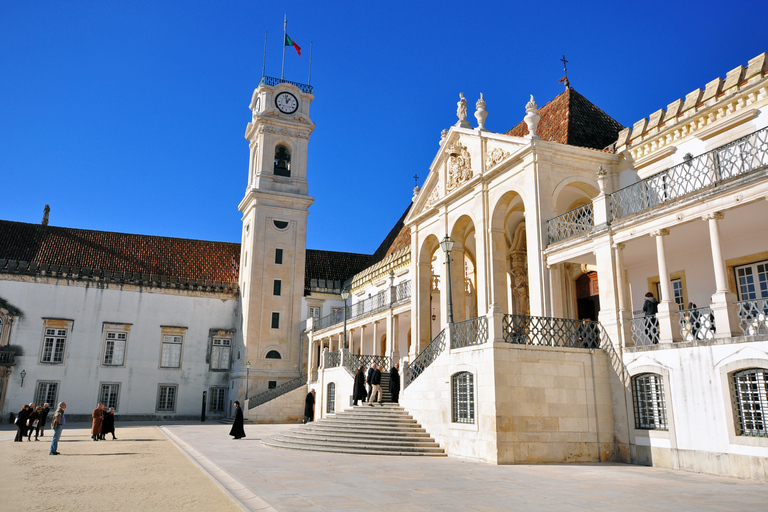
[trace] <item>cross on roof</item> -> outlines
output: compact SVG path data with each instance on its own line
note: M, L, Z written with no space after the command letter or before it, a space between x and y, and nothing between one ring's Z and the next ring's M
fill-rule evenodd
M413 177L415 181L415 186L418 186L418 176L416 173Z
M563 61L564 69L564 74L565 76L559 80L560 83L564 83L565 87L568 88L569 86L569 81L567 75L567 67L568 59L567 61L565 57L564 54L560 60L562 63Z

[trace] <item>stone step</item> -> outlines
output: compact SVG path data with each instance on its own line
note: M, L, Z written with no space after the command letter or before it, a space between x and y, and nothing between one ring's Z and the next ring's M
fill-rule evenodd
M279 439L286 440L293 440L300 443L310 443L321 442L335 444L344 444L372 446L398 446L421 447L440 447L437 443L429 438L404 438L401 436L393 436L339 435L333 434L329 435L313 434L305 432L290 431L279 434Z
M328 426L318 426L307 428L305 430L315 433L320 433L339 432L340 434L371 435L384 434L388 435L424 437L429 435L422 427L402 428L375 428L362 426L346 425L330 425Z
M409 450L393 451L375 450L360 448L326 447L317 445L308 445L306 446L289 443L283 443L270 438L261 441L265 446L286 449L335 453L370 455L407 456L420 456L443 457L448 456L442 451L431 451Z

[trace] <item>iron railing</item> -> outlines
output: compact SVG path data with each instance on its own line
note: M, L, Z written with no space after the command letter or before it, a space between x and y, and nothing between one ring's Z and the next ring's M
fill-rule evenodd
M411 281L408 280L380 292L375 295L357 303L347 306L347 321L371 315L404 302L410 299L412 292ZM344 322L344 308L339 308L328 315L316 320L314 330L318 331Z
M0 351L0 366L13 366L16 364L15 359L15 353L11 352L4 351Z
M654 316L638 316L631 319L631 336L634 346L645 346L659 343L659 327L657 318Z
M592 203L588 203L547 221L548 231L548 243L555 243L591 230L594 225L594 219Z
M435 361L445 348L445 330L442 330L409 365L407 362L404 367L404 388L406 388L431 364Z
M340 351L335 351L331 352L326 352L324 368L329 368L338 367L341 362Z
M260 393L249 399L249 410L254 408L278 397L284 394L306 385L307 381L307 375L300 375L299 377L283 383L272 389Z
M380 369L389 369L391 366L391 362L390 358L385 356L371 355L359 355L354 357L356 357L359 363L358 367L363 364L366 368L370 368L372 364L376 364Z
M312 94L313 92L313 86L307 84L303 84L279 78L264 76L260 79L259 85L265 85L274 86L278 85L282 83L286 83L292 85L296 87L301 91L305 93Z
M736 302L739 308L738 313L740 321L739 325L744 335L748 336L763 335L768 334L768 299L757 299L753 300L744 300Z
M710 307L702 307L678 311L678 323L680 327L680 335L683 341L710 339L714 338L715 326L714 316Z
M488 339L488 326L487 317L479 317L456 323L451 325L450 345L452 349L459 348L486 343Z
M720 183L724 181L768 166L768 128L764 128L730 143L679 164L624 188L617 190L609 195L609 221L615 221L658 205L676 200L689 194Z
M519 315L504 315L503 322L504 341L512 344L581 348L600 348L603 334L600 324L594 321Z

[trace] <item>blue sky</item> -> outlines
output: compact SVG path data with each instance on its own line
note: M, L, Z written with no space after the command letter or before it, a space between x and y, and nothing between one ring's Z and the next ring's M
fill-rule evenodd
M288 34L303 48L300 59L290 47L286 52L286 79L307 83L310 42L314 42L311 82L316 91L310 114L317 127L310 140L308 174L310 195L316 198L309 215L307 248L372 253L409 204L416 173L421 185L438 148L441 130L454 124L458 93L464 92L471 110L482 91L489 113L486 128L502 133L521 121L530 93L541 106L561 92L562 54L569 60L571 86L626 127L768 49L768 3L763 1L701 2L398 2L131 1L40 1L0 0L0 219L39 223L46 203L51 205L51 225L199 239L240 242L241 224L237 207L246 189L248 148L244 135L251 95L261 76L265 31L269 32L266 75L280 76L283 14L288 14Z

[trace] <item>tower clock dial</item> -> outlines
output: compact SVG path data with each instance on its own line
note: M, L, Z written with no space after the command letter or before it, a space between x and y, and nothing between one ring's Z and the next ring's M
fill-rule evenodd
M278 109L282 112L286 114L292 114L297 111L299 105L298 100L294 95L289 92L280 92L275 98L275 104Z

